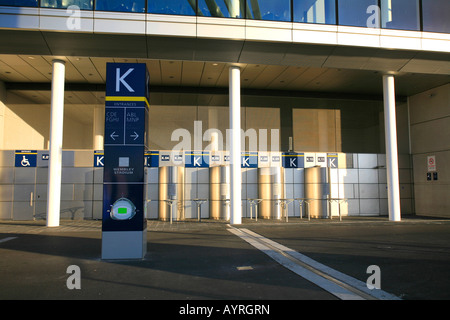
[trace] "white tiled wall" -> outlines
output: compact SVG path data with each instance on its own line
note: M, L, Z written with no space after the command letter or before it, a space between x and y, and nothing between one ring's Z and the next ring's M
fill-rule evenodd
M346 202L341 204L341 212L343 216L368 216L387 215L386 169L384 167L384 155L370 154L353 154L349 167L330 168L330 190L332 198L346 198ZM37 168L14 168L14 151L0 151L0 219L30 220L34 218L45 218L47 195L47 179L48 172L45 161L39 160ZM64 151L63 162L61 204L61 218L72 218L101 219L103 202L103 168L93 168L93 151ZM196 198L209 199L209 168L185 168L185 218L197 218L196 204L192 200ZM411 176L411 163L408 156L401 155L399 159L400 169L400 190L402 214L413 213L413 186ZM284 199L305 198L304 168L292 169L285 168L284 173ZM243 217L250 217L250 206L247 199L258 198L258 168L242 169L242 199ZM147 168L147 181L147 218L158 219L159 183L159 168ZM288 215L298 217L300 213L299 201L294 201L288 205ZM201 206L202 218L209 218L209 203L205 203ZM338 204L332 203L331 210L333 216L338 216ZM38 158L43 153L39 151Z

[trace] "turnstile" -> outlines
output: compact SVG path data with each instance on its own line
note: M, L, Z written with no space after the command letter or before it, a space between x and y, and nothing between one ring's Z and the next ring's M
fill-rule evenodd
M184 191L185 169L184 167L170 166L159 168L159 219L165 221L180 220L184 220L185 216L184 205Z
M230 166L216 166L210 168L210 218L218 220L230 220L230 207L229 203L230 199Z
M264 167L258 169L258 197L263 200L259 204L258 214L260 218L267 219L281 219L281 212L280 199L284 198L284 176L282 167Z
M305 194L305 198L309 199L309 204L310 216L314 218L326 218L328 215L327 195L329 194L329 188L327 176L327 167L311 167L309 168L305 168L304 172Z

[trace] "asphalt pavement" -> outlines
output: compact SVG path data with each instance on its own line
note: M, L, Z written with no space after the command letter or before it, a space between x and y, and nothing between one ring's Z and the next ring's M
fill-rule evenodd
M290 218L289 221L244 219L242 225L230 226L228 222L204 219L200 221L163 222L149 219L147 234L147 253L143 260L101 260L101 221L89 220L61 220L61 227L47 228L44 221L0 221L0 300L167 300L183 302L211 300L222 301L261 301L338 300L343 298L294 270L290 265L305 271L300 262L285 254L293 252L366 285L373 273L367 271L369 266L378 266L377 280L381 290L401 300L450 300L450 220L415 217L404 217L401 222L391 222L385 217L344 217L343 221L335 220ZM279 248L284 248L279 254L287 263L272 255ZM238 236L233 230L247 231L247 238ZM266 241L253 244L248 238Z

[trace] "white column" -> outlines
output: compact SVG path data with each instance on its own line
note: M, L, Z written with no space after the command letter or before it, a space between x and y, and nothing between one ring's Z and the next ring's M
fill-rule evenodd
M62 165L62 153L63 131L64 106L65 62L60 60L53 60L52 86L51 99L51 113L50 136L50 145L49 152L50 154L48 174L47 213L47 227L55 227L59 226L60 220L61 179Z
M105 118L104 111L104 107L98 106L94 106L94 116L93 131L94 139L93 144L94 150L103 150L104 146L104 124Z
M401 221L400 197L399 180L398 157L396 122L395 88L394 79L394 75L383 75L383 82L384 105L385 127L386 153L387 182L388 190L388 198L389 220L392 221Z
M240 9L240 2L236 0L231 0L231 3L229 3L229 9L230 17L233 18L239 17ZM227 2L226 0L225 2Z
M240 91L240 67L232 66L229 71L229 86L230 122L230 171L230 206L231 211L230 216L230 224L241 224L242 220L241 193L241 131L240 106L241 102Z
M5 107L6 99L6 89L3 81L0 81L0 150L4 149L4 136L5 138L4 131L4 126L5 120L4 120L6 105Z

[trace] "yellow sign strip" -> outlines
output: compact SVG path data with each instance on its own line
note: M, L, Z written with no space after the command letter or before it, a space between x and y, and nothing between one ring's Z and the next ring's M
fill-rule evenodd
M149 103L146 97L132 97L110 96L106 96L105 99L105 101L127 101L125 102L134 101L142 101L146 103L147 107L150 107Z

